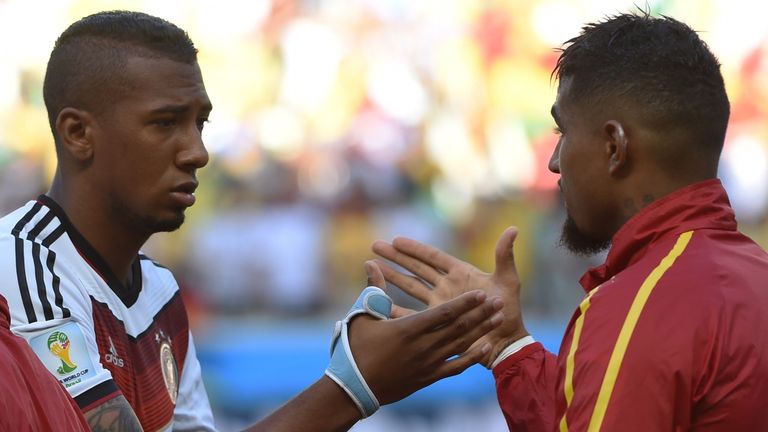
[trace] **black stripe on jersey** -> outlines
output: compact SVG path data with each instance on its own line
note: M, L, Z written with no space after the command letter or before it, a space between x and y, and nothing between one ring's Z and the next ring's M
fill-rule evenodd
M68 318L71 316L71 312L67 307L63 306L63 300L60 289L60 279L54 271L54 267L56 255L54 251L49 251L46 263L49 270L52 275L52 288L53 286L55 304L61 309L63 314L62 318Z
M33 206L19 221L13 228L12 233L15 237L18 237L21 231L39 211L42 207L42 204L36 201Z
M91 408L93 408L94 403L110 396L116 396L122 393L120 390L112 379L110 379L87 390L74 398L81 410Z
M33 241L51 221L55 217L54 213L49 211L41 219L35 226L35 227L28 232L27 240Z
M159 263L158 262L143 254L139 254L139 259L142 261L150 261L154 266L168 270L168 268Z
M24 262L25 258L24 253L24 240L16 236L15 243L15 253L17 278L21 297L27 318L27 323L33 323L37 321L37 319L33 305L30 297L28 284L27 284L25 267Z
M36 283L37 285L37 292L43 309L45 320L51 320L54 318L52 309L47 297L46 289L43 272L43 268L41 260L41 248L40 244L36 242L32 242L32 250Z
M54 212L48 211L35 225L27 234L26 240L32 243L32 254L37 292L43 311L43 315L46 320L54 319L54 315L52 307L48 299L43 266L41 244L36 241L38 236L51 222L55 216ZM57 305L62 312L62 319L71 316L70 311L63 306L63 299L59 289L60 279L55 273L53 267L55 259L55 252L48 250L48 255L46 261L46 265L52 276L55 301ZM30 219L23 225L17 224L14 230L18 238L25 225L29 224ZM48 241L61 228L60 232L54 239L59 237L63 231L61 224L56 230L47 236L44 241ZM30 298L29 287L27 286L27 293L25 297ZM31 311L26 311L29 319ZM26 282L26 269L25 269L24 279ZM42 207L39 202L34 205ZM26 310L26 299L23 300ZM34 309L31 310L32 314L34 314ZM23 243L21 247L23 251Z
M22 300L27 318L28 323L35 323L37 319L33 305L30 296L26 275L24 249L24 240L19 235L21 231L38 212L43 206L37 201L33 206L19 221L13 228L12 233L15 237L15 254L17 279Z
M131 307L136 301L142 289L142 282L140 265L139 260L134 260L132 271L132 277L131 286L125 286L121 279L117 277L95 248L87 241L71 222L62 208L51 198L45 195L40 195L37 201L48 207L57 216L73 244L80 254L86 261L102 278L127 307Z
M39 298L43 307L45 318L49 320L54 318L52 309L47 297L46 289L42 271L41 254L40 245L35 242L33 246L36 280ZM60 290L60 279L54 270L55 258L55 251L48 250L46 265L52 276L52 285L55 303L62 312L62 318L67 318L71 316L70 310L63 306L63 299ZM27 239L34 242L37 236L44 230L55 217L54 211L49 211L28 234ZM46 249L65 232L63 224L59 224L41 243Z
M60 224L57 228L52 231L42 242L42 246L48 248L52 244L65 232L65 228L63 224ZM53 214L53 212L50 213Z

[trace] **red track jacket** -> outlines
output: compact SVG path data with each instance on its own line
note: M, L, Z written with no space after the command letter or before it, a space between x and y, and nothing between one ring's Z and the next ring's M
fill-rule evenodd
M739 231L726 194L718 180L709 180L683 188L647 206L617 232L605 263L588 271L580 281L588 293L570 320L557 357L536 343L527 346L494 367L499 402L511 430L535 431L768 431L768 254Z
M9 326L10 319L6 300L0 295L0 378L0 431L90 431L89 427L75 402L60 383L43 365L25 340L11 333Z

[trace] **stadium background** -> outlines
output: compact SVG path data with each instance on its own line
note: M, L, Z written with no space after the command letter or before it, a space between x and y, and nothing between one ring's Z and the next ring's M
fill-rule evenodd
M41 92L46 60L55 39L73 20L102 9L135 9L161 16L187 29L199 49L204 79L215 108L204 133L212 160L202 173L197 205L188 212L188 221L179 232L154 236L144 250L174 270L187 299L207 387L221 430L233 430L259 418L319 377L327 363L327 344L333 324L366 281L362 266L373 239L406 235L438 245L490 271L495 240L507 224L521 227L515 253L523 282L526 317L531 332L552 350L582 293L576 281L583 270L601 260L574 258L556 246L563 214L555 189L556 178L545 167L555 142L549 111L556 89L549 76L558 54L552 49L576 34L583 23L633 8L633 1L583 0L290 0L40 1L0 0L0 211L4 214L45 190L56 163ZM768 3L744 0L659 0L646 3L652 12L674 16L698 30L720 58L733 110L720 171L743 230L768 247L768 47ZM355 431L506 431L497 407L491 374L476 366L463 375L441 382L355 426Z

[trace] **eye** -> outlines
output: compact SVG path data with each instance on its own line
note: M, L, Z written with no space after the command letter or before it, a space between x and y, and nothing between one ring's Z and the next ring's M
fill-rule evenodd
M559 126L555 126L553 129L553 132L557 135L563 135L563 131L562 130Z
M175 118L160 118L162 119L157 119L153 121L153 123L161 127L162 127L166 128L175 126L177 122Z
M203 130L206 123L210 123L210 121L206 116L205 118L201 118L197 120L197 124L198 130L202 131Z

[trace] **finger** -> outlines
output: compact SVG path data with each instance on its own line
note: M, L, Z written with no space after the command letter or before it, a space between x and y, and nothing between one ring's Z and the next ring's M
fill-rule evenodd
M431 290L427 287L423 281L415 277L403 274L395 270L385 263L379 260L375 260L378 267L382 272L385 279L405 292L409 295L424 303L428 303L431 296Z
M446 361L435 369L435 380L442 379L451 376L457 375L461 373L469 367L480 362L487 357L490 352L491 348L490 344L486 343L481 346L466 352L456 358Z
M378 255L401 266L415 275L433 285L435 285L441 276L440 269L435 269L427 263L421 261L400 251L392 245L380 240L373 242L372 250Z
M393 304L391 312L391 317L394 318L400 318L405 317L414 313L417 311L407 308L396 305Z
M453 267L466 264L464 262L437 248L405 237L396 237L392 243L392 247L399 252L405 254L413 259L415 258L418 262L426 263L433 268L446 273Z
M498 327L503 322L504 318L502 313L496 312L489 318L482 320L475 324L470 324L463 328L454 325L438 330L442 333L440 337L441 341L432 349L444 357L447 357L465 352L476 342L491 331Z
M368 277L367 282L367 286L376 286L383 289L386 287L386 282L381 270L373 260L369 260L364 263L365 270Z
M476 308L484 302L486 297L485 293L481 291L471 291L439 306L405 317L402 321L404 326L410 331L417 334L434 331L435 329L449 324L470 310Z
M500 311L503 307L503 302L498 298L494 298L488 300L480 307L471 310L459 317L450 324L435 330L436 342L434 349L449 354L457 354L465 351L477 340L501 324L504 317Z
M518 229L515 227L509 227L504 232L498 241L495 252L496 269L495 274L503 281L517 280L517 273L514 258L513 248L515 240L518 234Z

